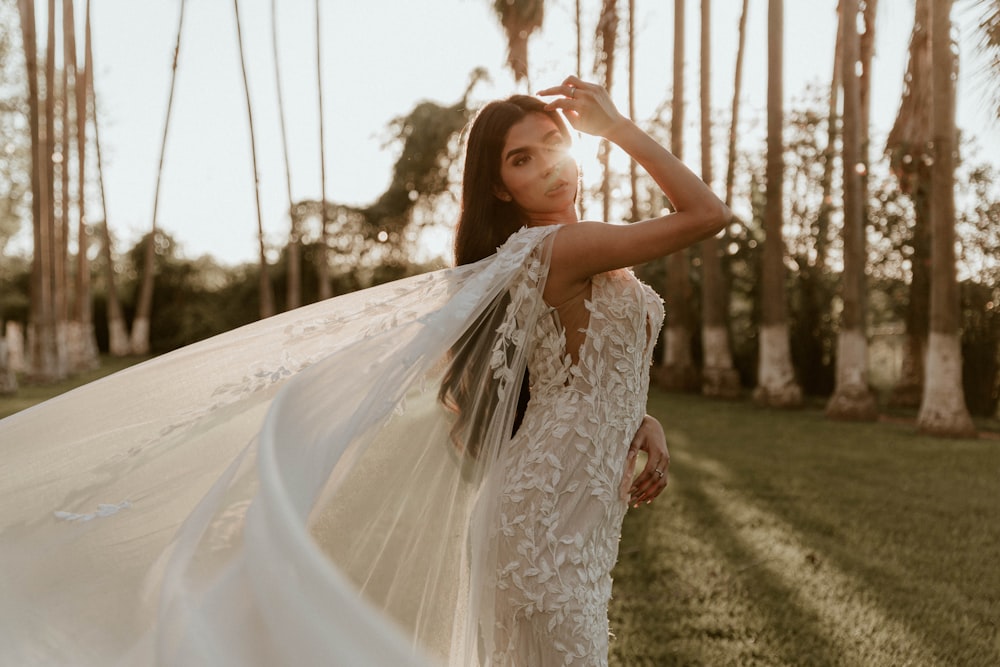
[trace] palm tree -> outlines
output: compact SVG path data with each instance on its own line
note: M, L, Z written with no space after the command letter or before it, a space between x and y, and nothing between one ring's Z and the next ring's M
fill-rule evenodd
M635 119L636 115L635 82L635 0L629 0L628 7L628 97L629 117ZM638 196L637 169L635 160L629 159L629 168L630 198L631 203L630 212L630 221L636 221L640 218Z
M266 255L263 221L263 215L260 202L259 181L259 172L257 164L252 108L244 54L242 35L240 24L238 0L233 0L240 60L247 106L252 164L254 177L254 189L258 223L259 267L259 314L261 319L269 317L275 313L273 292Z
M148 354L149 350L150 322L151 316L155 269L155 245L158 234L157 223L158 207L162 175L174 95L184 18L185 0L181 0L176 42L172 62L171 80L166 110L154 196L151 228L151 232L147 235L144 256L143 275L136 312L132 327L131 342L132 353L138 355Z
M292 194L290 166L282 88L278 41L277 16L277 0L271 0L271 21L273 54L280 128L286 182L287 204L290 220L290 232L287 247L287 278L286 309L291 310L301 306L301 239L297 216L292 213Z
M614 63L618 22L616 0L603 0L602 8L595 35L597 58L595 65L595 73L603 79L603 84L606 90L611 91L613 84ZM599 145L599 159L602 169L601 194L603 220L609 220L611 216L611 178L610 159L611 149L610 142L602 138Z
M951 27L952 0L934 0L931 4L932 104L934 159L932 170L932 218L930 328L926 360L924 392L917 420L920 431L936 435L966 437L974 436L976 432L964 400L960 331L959 291L956 276L954 237L955 218L954 177L957 132L955 122L955 84L957 69L957 56L952 50Z
M855 66L860 56L860 42L857 30L858 0L840 0L841 65L843 93L843 125L842 154L844 186L844 217L843 228L844 262L841 293L843 304L837 348L835 389L826 407L826 416L839 419L874 420L877 416L877 404L868 384L868 346L865 328L865 246L864 193L862 175L865 163L862 156L862 122L860 80Z
M53 381L59 378L57 343L51 292L50 232L49 184L46 175L46 163L49 159L48 137L42 126L43 120L40 99L35 15L33 0L19 0L18 5L28 82L29 128L31 139L32 161L31 184L32 198L33 244L30 309L30 326L28 340L28 375L39 381Z
M742 88L742 74L746 37L746 29L748 5L749 0L743 0L738 29L738 43L736 59L732 105L731 121L729 135L726 179L725 204L731 208L735 178L736 149L741 88Z
M320 0L316 0L315 6L317 78L318 106L321 189L320 226L319 245L316 258L317 266L319 299L324 300L332 296L329 274L328 239L329 214L326 193L326 157L324 127L321 40Z
M766 197L764 220L766 239L762 253L761 316L759 343L758 383L753 398L760 404L779 407L791 407L801 405L802 391L796 380L791 361L785 287L784 255L785 251L782 235L783 217L783 113L782 109L783 89L783 0L768 0L768 51Z
M700 243L700 252L702 263L702 342L704 353L702 377L702 393L708 396L733 397L738 396L740 391L739 378L733 364L728 335L726 294L723 287L718 238L713 236ZM712 159L710 77L711 73L711 0L701 0L700 73L700 112L702 180L711 185L713 179Z
M532 33L543 25L544 13L544 0L494 0L494 9L504 30L508 44L507 63L514 75L516 81L527 80L530 89L527 43ZM576 13L579 17L579 5Z
M667 291L674 301L668 312L664 335L664 360L657 379L663 387L672 390L688 391L697 389L699 383L691 352L691 339L694 321L691 305L692 289L689 272L690 266L686 253L682 251L667 256ZM671 109L671 152L680 159L683 155L684 102L684 49L685 37L684 28L685 0L674 0L673 86Z
M75 35L75 20L72 0L63 0L65 61L63 69L72 74L75 103L77 171L77 194L78 220L74 310L69 332L73 353L73 370L86 370L100 366L92 315L86 208L86 158L87 82L90 72L86 66L79 68L77 62ZM68 159L64 158L63 167L68 168ZM66 99L66 109L70 105ZM68 131L64 131L64 136L68 136ZM68 150L64 155L68 158ZM69 198L66 192L67 203Z
M105 266L105 273L107 308L107 318L109 334L109 351L112 356L120 357L127 356L131 350L127 328L117 291L113 254L113 245L107 217L106 194L103 175L103 164L99 128L99 117L97 101L94 88L94 78L92 74L95 70L92 49L90 13L90 0L86 4L85 31L85 51L86 91L90 101L93 118L94 144L96 160L98 189L103 213L103 222L100 226L102 238L102 256Z
M68 282L68 251L70 196L69 146L70 140L69 70L67 66L68 46L65 5L63 0L62 25L63 65L59 74L58 87L53 86L53 92L58 94L60 113L60 122L58 136L58 159L53 159L53 167L58 162L59 180L58 215L55 219L54 234L55 257L54 262L54 293L61 352L65 358L64 363L68 369L72 363L72 347L68 325L69 315ZM55 23L50 21L54 35L56 30ZM57 137L53 134L53 149ZM53 181L53 194L56 191Z
M930 0L916 0L914 25L908 47L908 60L901 103L886 144L892 170L899 181L901 190L909 195L914 205L911 245L911 277L905 322L906 334L901 375L890 397L890 405L918 407L923 393L924 365L928 333L930 289L931 170L933 162L931 155L931 140L932 59L930 31Z

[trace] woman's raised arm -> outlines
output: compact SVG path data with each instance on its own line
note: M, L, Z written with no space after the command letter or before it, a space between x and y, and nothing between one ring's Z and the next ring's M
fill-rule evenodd
M540 95L562 95L547 106L552 109L561 109L571 125L578 130L608 139L623 149L649 173L676 209L674 213L628 225L613 225L585 222L567 226L559 231L554 241L552 262L557 275L550 277L567 286L608 270L635 265L678 251L719 232L732 218L731 212L703 181L674 156L615 108L607 92L600 86L570 76L559 86L540 91Z

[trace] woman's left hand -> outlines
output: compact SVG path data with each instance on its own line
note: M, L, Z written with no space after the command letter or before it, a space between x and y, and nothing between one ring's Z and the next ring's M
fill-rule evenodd
M648 457L644 469L632 483L628 491L630 505L635 507L644 502L648 504L664 490L668 483L668 475L670 460L664 431L659 421L647 414L643 419L634 437L629 449L623 486L631 477L639 451L645 451Z
M560 86L551 87L538 92L538 96L562 96L545 105L548 110L560 109L570 124L577 130L593 135L607 138L615 128L628 123L628 119L618 111L606 90L597 84L587 82L574 76L568 76Z

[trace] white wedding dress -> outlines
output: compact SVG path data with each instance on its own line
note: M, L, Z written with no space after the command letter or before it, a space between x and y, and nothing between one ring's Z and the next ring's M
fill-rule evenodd
M523 229L487 260L373 288L283 314L152 360L0 421L0 665L319 665L466 666L606 664L607 606L629 476L624 456L644 411L651 349L663 314L659 299L625 270L594 277L584 346L569 356L557 313L541 299L554 227ZM463 387L473 389L461 412L479 417L468 427L438 395L454 359L463 359ZM515 409L524 369L531 371L531 402L513 440Z

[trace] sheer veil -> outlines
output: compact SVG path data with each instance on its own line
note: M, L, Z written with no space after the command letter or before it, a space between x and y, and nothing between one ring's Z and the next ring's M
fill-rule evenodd
M475 264L414 277L292 311L165 355L0 421L0 663L23 665L488 665L493 603L495 485L503 472L494 464L497 451L510 436L534 323L549 312L541 298L554 226L520 230L493 256Z

